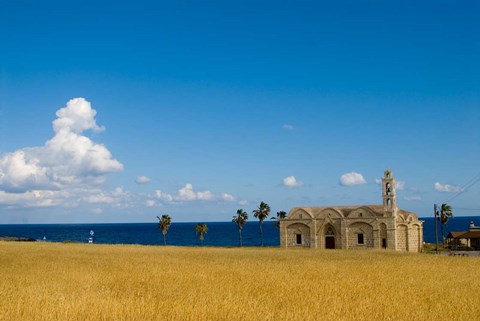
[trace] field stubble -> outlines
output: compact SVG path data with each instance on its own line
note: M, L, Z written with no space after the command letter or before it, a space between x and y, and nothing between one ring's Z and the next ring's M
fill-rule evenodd
M452 257L384 251L356 251L288 250L276 248L206 248L34 243L14 243L0 242L0 320L372 320L477 320L480 314L479 278L480 258Z

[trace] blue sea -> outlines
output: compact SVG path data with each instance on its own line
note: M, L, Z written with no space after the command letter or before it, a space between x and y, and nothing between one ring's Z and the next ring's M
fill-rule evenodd
M0 236L23 237L33 238L40 241L44 240L52 242L74 242L87 243L92 230L94 243L107 244L128 244L159 245L163 244L163 236L156 223L117 223L115 224L26 224L0 225ZM239 235L237 225L232 222L207 222L208 231L205 235L204 246L239 246ZM195 229L196 223L172 223L167 235L167 245L184 246L195 246L200 245ZM243 227L243 246L260 246L260 240L259 221L250 221ZM446 235L450 231L467 231L471 220L478 226L480 222L480 216L456 217L449 220ZM280 242L278 229L273 221L265 221L263 225L265 246L279 246ZM435 242L434 218L421 218L424 222L424 241L428 243ZM439 241L441 239L439 226Z

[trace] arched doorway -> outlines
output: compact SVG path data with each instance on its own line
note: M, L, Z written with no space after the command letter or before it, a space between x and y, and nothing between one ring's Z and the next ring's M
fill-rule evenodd
M380 229L380 233L381 247L382 248L386 249L388 247L387 238L387 227L385 223L380 223L379 225Z
M335 234L332 226L328 226L326 230L325 237L325 248L328 249L335 249Z

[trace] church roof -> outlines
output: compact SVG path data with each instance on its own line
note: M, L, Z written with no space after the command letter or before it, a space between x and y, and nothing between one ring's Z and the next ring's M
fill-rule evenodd
M397 211L397 215L401 215L405 221L408 217L409 216L413 216L413 218L418 219L418 218L417 214L403 210L400 209Z
M304 207L297 207L291 210L298 209L302 209L310 214L314 216L315 214L320 212L326 209L332 209L341 213L346 217L351 212L357 209L362 207L370 209L372 212L378 215L383 215L383 206L381 205L354 205L350 206L326 206Z
M290 213L294 213L295 211L300 209L308 213L313 217L324 210L328 209L332 209L342 214L343 217L347 217L352 212L360 208L364 208L368 210L377 216L382 217L384 216L384 209L383 205L374 204L376 205L361 205L339 206L329 206L307 207L296 207L291 210ZM397 211L397 215L402 217L405 221L411 215L414 219L418 219L418 216L414 213L398 209Z

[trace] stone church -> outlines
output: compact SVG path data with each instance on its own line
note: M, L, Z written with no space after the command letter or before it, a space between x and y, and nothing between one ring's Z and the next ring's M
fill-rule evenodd
M423 222L418 220L418 216L414 213L398 209L396 202L396 183L391 171L386 170L382 179L382 205L334 206L318 207L296 207L291 210L286 218L280 221L280 237L281 247L287 248L298 247L329 249L362 249L371 248L413 252L421 252L423 245Z

